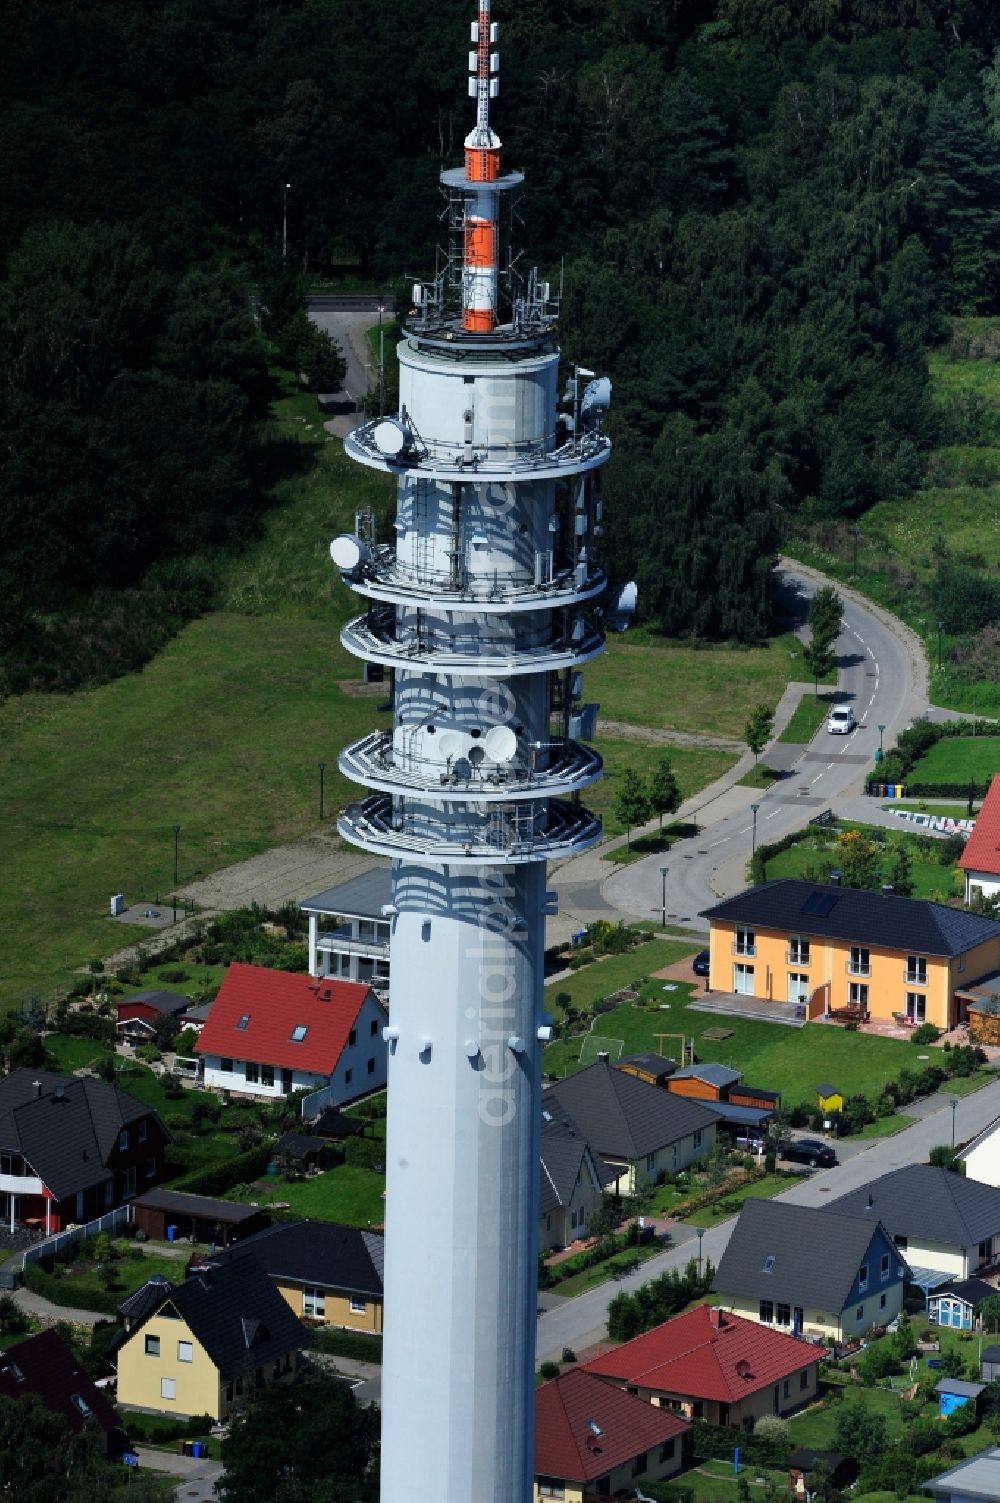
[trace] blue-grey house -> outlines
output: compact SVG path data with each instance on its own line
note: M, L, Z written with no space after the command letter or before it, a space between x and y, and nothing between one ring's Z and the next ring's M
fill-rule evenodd
M832 1214L828 1210L763 1199L746 1200L712 1283L723 1307L760 1323L789 1329L793 1334L847 1340L891 1321L902 1310L904 1285L911 1273L882 1224L865 1217Z

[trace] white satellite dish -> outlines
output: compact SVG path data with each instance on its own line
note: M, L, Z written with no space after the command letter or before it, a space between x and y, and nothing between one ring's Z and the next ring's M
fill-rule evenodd
M337 567L344 573L353 573L364 562L370 558L370 549L355 535L343 534L330 541L330 556Z
M471 762L466 757L458 757L454 763L452 770L456 777L463 781L468 781L473 776L473 770Z
M441 755L446 758L460 756L465 750L465 737L454 731L446 731L440 735L438 742L438 748Z
M485 750L488 757L495 763L507 763L511 761L517 752L517 738L513 730L506 726L497 726L489 730L484 741Z
M373 439L375 444L382 453L388 457L398 456L410 444L411 436L409 429L399 420L386 417L377 423L373 431Z

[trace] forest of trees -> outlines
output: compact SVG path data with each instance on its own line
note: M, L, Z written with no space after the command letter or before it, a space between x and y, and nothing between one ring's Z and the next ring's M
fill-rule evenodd
M524 261L566 281L561 335L567 354L613 376L616 461L606 474L607 560L612 574L637 578L644 611L671 634L758 641L769 627L774 560L789 519L849 517L920 482L922 451L949 436L928 398L925 352L949 315L1000 312L1000 6L980 0L509 0L496 8L503 27L503 88L495 115L507 161L529 174L516 214ZM330 369L331 358L301 327L302 277L349 269L368 284L391 285L433 266L439 167L457 162L469 120L464 67L470 0L393 0L9 0L0 70L0 535L0 650L9 687L95 676L103 645L125 621L145 623L139 654L212 599L211 551L244 536L277 457L256 443L269 395L265 333L287 363ZM250 317L251 286L273 312L263 332ZM281 277L281 229L287 182L290 267Z

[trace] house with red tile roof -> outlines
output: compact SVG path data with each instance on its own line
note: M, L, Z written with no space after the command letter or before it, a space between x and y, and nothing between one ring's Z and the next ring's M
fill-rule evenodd
M364 984L293 973L235 962L229 968L194 1050L203 1062L205 1087L268 1099L278 1098L300 1089L329 1091L328 1105L339 1106L385 1086L387 1049L382 1034L389 1014L372 989Z
M635 1495L637 1489L677 1474L686 1458L685 1442L691 1433L691 1424L675 1413L654 1407L578 1368L572 1368L536 1390L535 1410L536 1426L534 1503L556 1498L566 1503L588 1503L592 1499Z
M990 897L1000 895L1000 776L994 776L958 863L965 876L965 900L968 904L977 893Z
M584 1369L644 1400L714 1424L751 1429L758 1418L767 1414L785 1415L816 1398L820 1352L815 1345L714 1307L703 1304L586 1363Z

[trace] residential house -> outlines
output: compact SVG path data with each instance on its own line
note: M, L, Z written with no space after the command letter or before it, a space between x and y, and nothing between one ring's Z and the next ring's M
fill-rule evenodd
M221 1423L252 1394L273 1383L290 1381L300 1367L302 1350L310 1341L310 1335L271 1280L251 1259L241 1258L223 1266L201 1268L176 1287L164 1291L160 1301L134 1322L117 1350L118 1402L127 1408L182 1417L207 1414Z
M673 1476L680 1470L691 1425L678 1415L655 1408L575 1367L537 1389L535 1399L535 1468L534 1503L556 1498L564 1503L583 1503L592 1499L634 1496L637 1489Z
M711 988L806 1005L809 1017L849 1007L856 1015L891 1020L895 1017L948 1030L964 1019L966 1006L958 991L1000 968L1000 922L934 902L785 878L747 889L705 911L710 924L710 982Z
M746 1200L718 1267L713 1285L724 1308L755 1321L806 1336L847 1340L889 1322L901 1312L908 1269L884 1225L875 1217L763 1199Z
M217 1254L209 1261L220 1268L248 1258L270 1278L292 1311L303 1320L374 1334L382 1332L383 1284L383 1237L375 1232L326 1222L304 1220L274 1225L239 1243L231 1252Z
M922 1487L942 1503L996 1503L1000 1496L1000 1446L992 1446L966 1459L940 1474L924 1482Z
M965 903L969 903L978 895L992 897L1000 894L1000 777L994 776L990 784L971 833L959 860L965 879Z
M655 1087L601 1061L549 1086L543 1094L543 1106L556 1114L567 1113L588 1143L610 1167L619 1170L615 1187L620 1193L633 1194L641 1186L654 1184L691 1166L714 1148L719 1115L707 1106Z
M720 1129L734 1135L741 1132L764 1133L774 1113L780 1106L780 1093L744 1083L741 1072L717 1062L706 1061L693 1063L675 1072L667 1082L667 1089L676 1094L710 1103L720 1116Z
M124 1331L129 1331L162 1303L165 1295L177 1286L161 1274L154 1274L147 1281L121 1301L117 1308L117 1315Z
M544 1253L567 1246L573 1241L587 1236L591 1220L604 1204L604 1188L618 1178L618 1172L608 1167L589 1145L574 1123L566 1117L558 1119L549 1111L543 1109L540 1149L539 1250Z
M995 1047L1000 1044L1000 971L995 971L973 983L959 988L955 994L964 1006L969 1032L969 1043L985 1047Z
M795 1498L809 1502L817 1488L821 1473L838 1491L850 1487L857 1478L859 1467L857 1461L834 1452L802 1447L795 1450L788 1460L789 1488Z
M649 1403L678 1411L690 1419L750 1430L761 1415L787 1414L817 1397L819 1353L814 1344L708 1305L700 1305L585 1363L584 1370L622 1387Z
M343 1155L326 1137L290 1131L281 1134L273 1144L270 1162L280 1169L289 1164L297 1172L304 1173L324 1171L342 1161Z
M224 1246L234 1239L247 1237L262 1229L268 1222L267 1211L259 1206L165 1189L159 1189L145 1193L129 1204L129 1219L151 1239L160 1241L187 1238L194 1242L213 1243Z
M194 1050L203 1061L205 1086L271 1100L300 1089L325 1092L324 1104L338 1106L386 1086L387 1048L381 1033L389 1018L385 1008L371 988L356 982L319 980L305 974L280 971L242 963L231 964Z
M0 1080L0 1220L12 1231L24 1225L55 1233L74 1223L83 1223L131 1199L162 1176L168 1133L155 1112L123 1089L93 1077L77 1077L21 1067Z
M929 1321L953 1328L971 1330L974 1326L979 1309L984 1300L996 1294L997 1290L984 1280L974 1277L969 1279L952 1281L929 1291L927 1298L927 1317Z
M349 881L325 890L299 905L308 918L309 973L315 977L330 977L366 983L385 995L389 988L389 953L390 921L385 911L392 901L391 868L386 864L376 866Z
M1000 1253L1000 1190L943 1168L917 1163L894 1170L831 1202L822 1214L847 1214L880 1221L914 1270L915 1280L923 1289L938 1287L955 1278L966 1279L991 1266Z
M49 1411L63 1420L72 1434L80 1434L87 1426L103 1433L105 1451L110 1460L116 1458L129 1448L129 1441L118 1415L106 1396L83 1369L70 1349L53 1329L47 1329L0 1353L0 1395L13 1400L32 1395Z
M677 1061L654 1052L645 1052L621 1058L617 1063L616 1068L633 1075L646 1083L661 1087L665 1086L669 1078L677 1070Z
M157 1023L164 1018L180 1019L191 1005L190 999L172 991L164 990L147 990L119 1000L116 1005L116 1029L120 1037L135 1044L147 1043L155 1040Z

